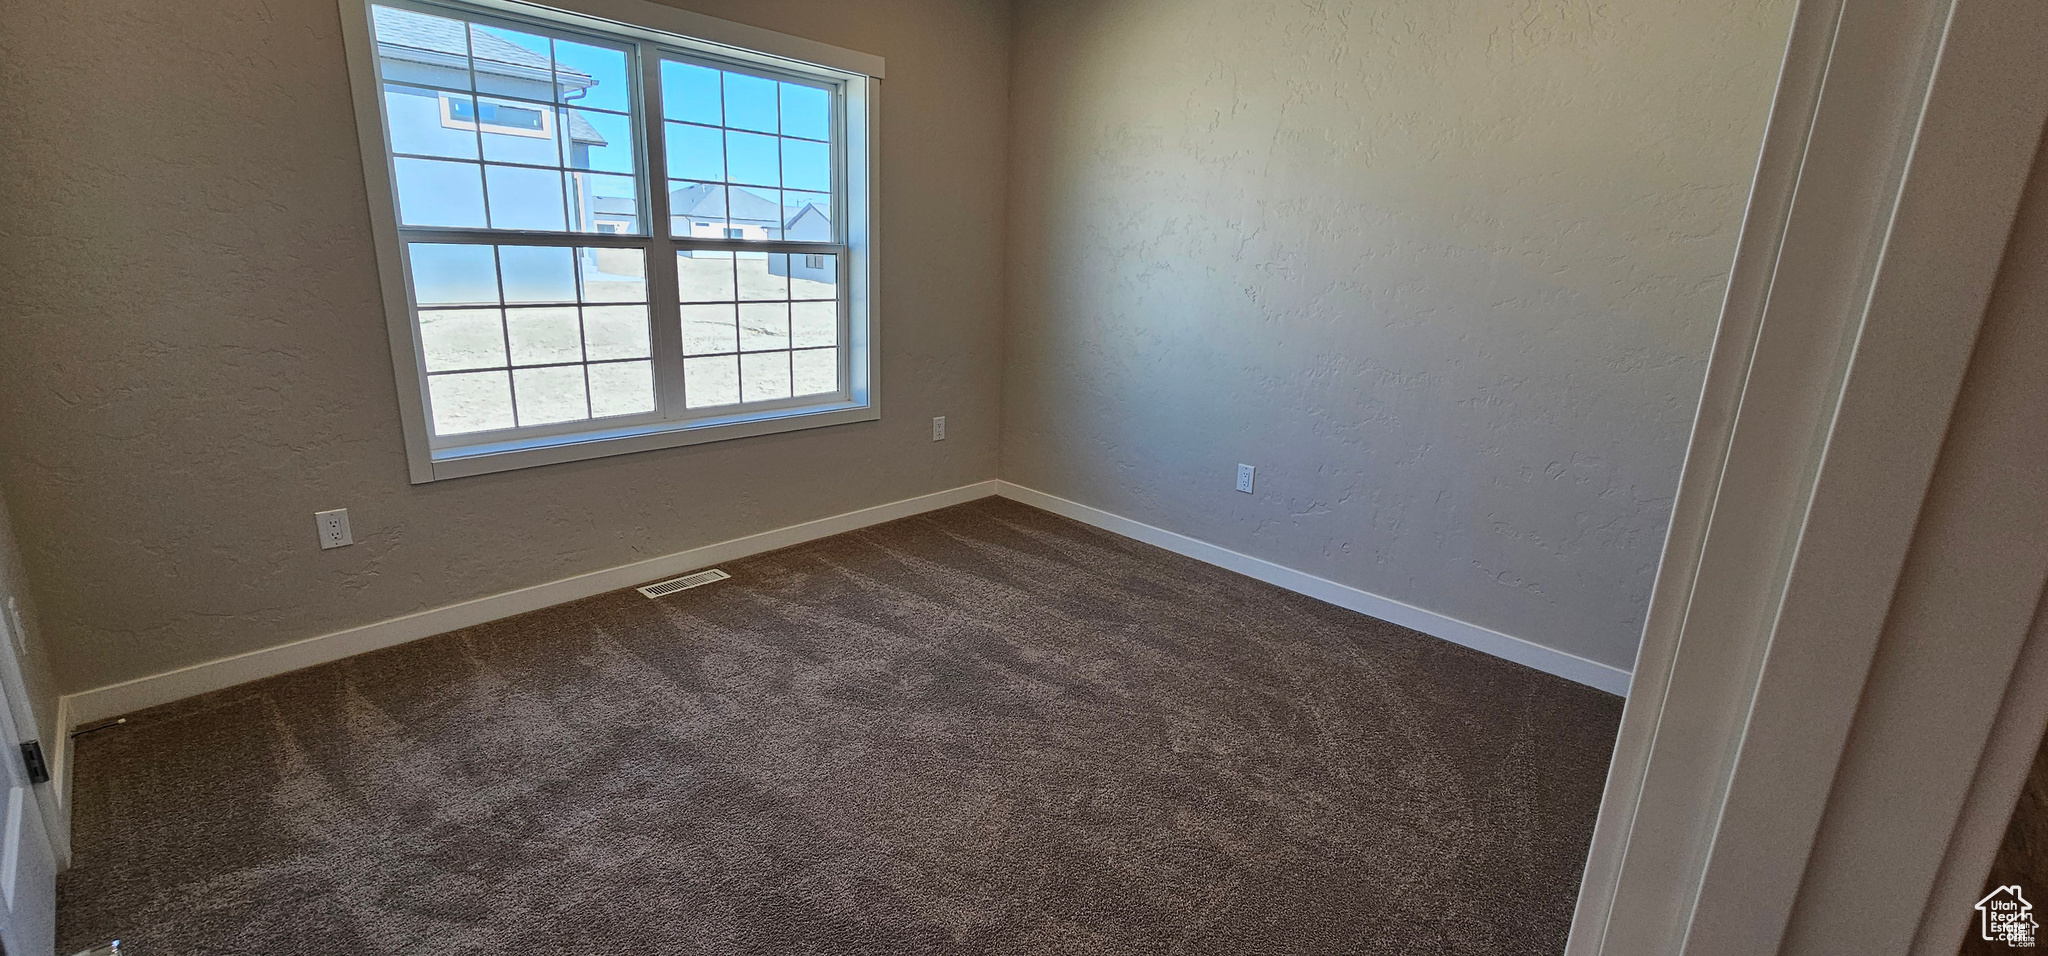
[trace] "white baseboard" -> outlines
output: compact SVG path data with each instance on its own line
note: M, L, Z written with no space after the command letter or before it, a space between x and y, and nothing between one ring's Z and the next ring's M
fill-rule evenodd
M64 696L59 705L68 744L59 760L69 769L68 729L131 712L434 635L441 634L677 574L996 494L996 481L990 480L854 511L424 611Z
M1007 481L996 482L1001 496L1339 606L1619 696L1627 696L1631 672L1316 576Z

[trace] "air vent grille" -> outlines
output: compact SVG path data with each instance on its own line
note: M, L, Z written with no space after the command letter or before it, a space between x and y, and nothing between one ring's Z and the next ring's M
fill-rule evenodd
M637 589L640 593L651 599L659 598L685 590L727 579L731 576L719 569L708 569L677 578L651 584Z

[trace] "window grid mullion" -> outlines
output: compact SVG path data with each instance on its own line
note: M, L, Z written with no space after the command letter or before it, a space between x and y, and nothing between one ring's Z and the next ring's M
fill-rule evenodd
M498 267L498 329L506 335L506 387L512 388L512 428L521 428L518 413L518 375L512 374L512 366L519 363L512 360L512 312L506 301L506 264L498 252L498 246L492 246L492 264ZM575 297L584 298L584 256L579 256L572 249L568 256L575 274ZM585 310L579 307L575 311L575 319L581 331Z
M734 276L734 299L733 308L735 353L733 357L735 376L735 404L745 405L745 363L741 355L744 351L741 343L744 336L740 307L743 300L739 284L740 280L738 269L739 256L735 255L730 258ZM731 211L729 193L728 194L727 214L729 224Z
M676 249L759 253L824 254L832 255L845 254L846 246L840 243L815 241L763 240L737 240L685 237L677 237L670 240Z
M545 232L404 226L399 231L402 241L456 244L495 244L529 246L616 248L646 249L649 245L648 237L610 233Z
M465 67L471 89L471 107L476 115L476 122L472 124L471 130L477 141L477 173L483 200L485 229L492 227L489 178L483 140L480 99L475 91L477 84L474 44L474 24L465 20L462 24L466 63ZM496 260L496 253L494 249L494 264Z
M846 178L851 165L849 153L851 138L846 127L852 107L843 90L835 95L829 116L831 205L833 210L832 238L847 250L834 260L836 293L834 341L840 346L835 358L836 395L849 398L853 393L851 293L855 288L851 281L855 258L851 250L850 211L851 187Z
M641 141L644 170L647 248L652 366L658 406L665 420L686 417L688 400L675 244L668 238L670 215L664 122L665 112L660 71L661 55L655 46L642 40L634 45L639 73L641 116L635 132Z
M472 90L458 90L424 81L407 79L386 81L388 85L392 85L433 92L475 96L538 109L587 112L629 118L628 114L600 107L577 105L573 103L547 102L511 93L476 93Z

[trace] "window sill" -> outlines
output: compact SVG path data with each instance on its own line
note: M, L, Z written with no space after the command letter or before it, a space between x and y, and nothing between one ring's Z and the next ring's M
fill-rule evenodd
M434 450L426 462L414 461L412 471L414 484L669 448L880 419L879 407L871 403L845 402L768 412L753 412L717 418L647 424L605 430Z

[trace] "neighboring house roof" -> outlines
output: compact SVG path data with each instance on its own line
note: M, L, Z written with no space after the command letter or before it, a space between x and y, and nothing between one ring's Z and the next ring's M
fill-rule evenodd
M577 112L572 110L567 112L567 130L572 141L602 146L608 143L601 133Z
M595 87L598 81L586 73L556 64L551 74L549 57L479 28L465 38L461 21L388 7L373 6L380 57L460 70L468 69L473 49L475 70L479 73L553 85L567 94ZM570 141L605 146L608 141L585 119L572 110L566 114Z
M827 241L831 239L832 233L828 207L817 203L805 203L801 210L789 220L785 229L785 238L796 240L808 240Z
M438 54L425 62L439 62L448 57L464 57L473 51L479 71L544 80L549 79L550 58L494 34L487 28L474 30L465 38L462 22L401 9L377 6L373 10L381 55L420 60L420 53ZM555 66L554 82L579 90L595 85L596 81L586 73L562 66Z
M695 184L671 192L671 214L675 216L740 221L779 223L782 219L779 204L741 187L728 188L712 184ZM728 211L728 191L731 195L730 207Z

